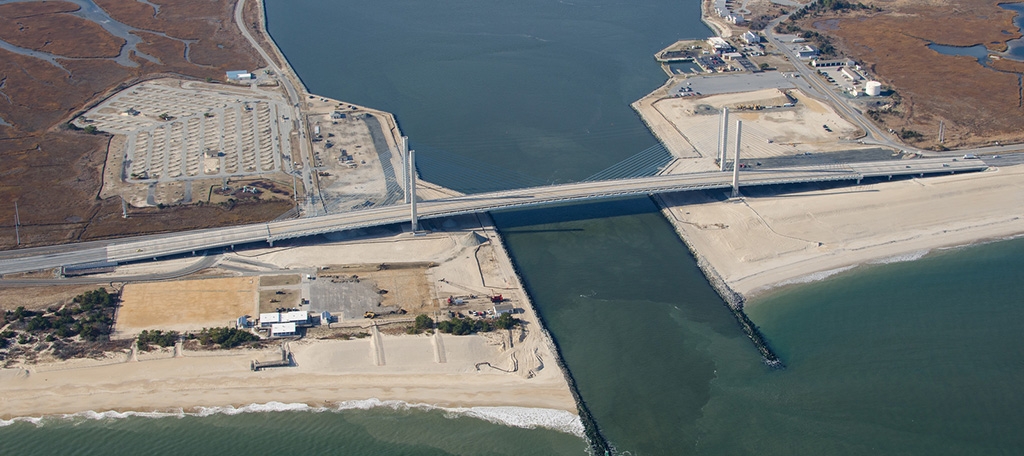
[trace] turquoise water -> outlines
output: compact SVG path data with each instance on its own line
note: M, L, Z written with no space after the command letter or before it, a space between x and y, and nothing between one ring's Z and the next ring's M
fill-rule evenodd
M639 198L591 204L494 214L531 292L604 435L621 451L634 455L721 454L1020 454L1024 449L1018 430L1024 426L1019 380L1024 372L1019 324L1024 315L1018 296L1024 295L1024 239L938 253L915 262L863 267L825 281L780 290L751 302L749 313L789 368L779 371L767 369L695 266L694 261L650 200ZM664 75L650 56L674 39L707 35L697 20L697 3L662 0L623 2L610 0L489 2L463 0L354 2L269 0L270 29L312 92L392 111L416 146L507 168L543 181L584 178L655 143L627 104L663 83ZM40 426L24 422L0 428L0 454L240 454L255 451L355 454L584 454L584 442L572 435L544 429L521 429L435 410L377 408L328 412L281 412L182 418L49 421Z

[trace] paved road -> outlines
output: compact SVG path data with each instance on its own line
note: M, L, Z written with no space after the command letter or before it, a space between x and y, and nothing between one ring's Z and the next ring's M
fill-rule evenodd
M5 258L0 254L0 274L46 269L66 265L107 261L122 262L200 251L212 248L259 242L270 242L325 233L392 224L409 221L408 205L395 205L311 218L294 219L247 225L123 239L109 242L66 246L60 249L46 248L21 250L19 258ZM420 202L417 206L420 218L424 219L496 210L657 193L704 190L731 187L732 172L711 172L564 184L470 195ZM857 164L746 170L741 171L741 186L773 185L844 180L859 180L866 177L933 174L985 170L986 164L981 160L953 160L948 158L926 159L855 163Z
M207 255L205 251L201 260L193 264L177 270L160 273L113 277L105 277L101 279L94 277L74 277L54 279L28 279L20 278L0 280L0 287L48 286L55 285L108 283L147 282L174 279L186 276L214 266L221 255Z
M771 22L764 30L767 40L786 56L800 74L806 83L810 85L819 96L824 98L845 117L860 127L866 134L863 142L867 144L874 144L916 152L920 151L895 141L866 118L858 111L852 107L824 81L787 46L782 43L775 35L774 28L780 23L789 18L789 13Z
M301 109L302 104L306 102L305 98L307 94L304 87L300 90L296 89L296 85L302 85L294 71L285 59L283 64L289 68L283 69L276 66L270 56L251 34L243 19L243 11L246 0L238 0L235 11L235 21L237 26L253 48L257 50L272 71L276 74L286 90L289 103L294 109L292 116L298 123L298 140L303 163L301 178L307 193L306 200L317 204L322 204L316 173L314 172L313 159L310 149L310 138ZM313 212L308 206L304 211ZM294 74L296 81L291 80Z
M765 37L790 60L801 75L814 89L814 91L831 102L830 104L849 120L853 122L866 132L866 136L862 141L866 144L873 144L935 157L954 157L966 154L999 154L1024 150L1024 144L989 146L952 151L940 152L921 149L901 143L892 136L883 131L879 127L853 107L827 83L819 77L813 69L796 56L794 52L780 41L774 32L775 26L787 19L795 10L789 14L780 17L771 22L764 30Z

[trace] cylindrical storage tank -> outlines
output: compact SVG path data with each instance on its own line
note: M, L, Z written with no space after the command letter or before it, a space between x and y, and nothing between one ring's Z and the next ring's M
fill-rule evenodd
M877 81L868 81L865 85L865 94L869 96L876 96L880 95L881 83Z

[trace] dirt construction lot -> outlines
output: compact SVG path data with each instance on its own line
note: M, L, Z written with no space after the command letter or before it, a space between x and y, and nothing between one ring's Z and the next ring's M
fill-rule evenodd
M142 331L154 329L184 331L197 330L207 327L221 327L231 325L236 318L243 315L252 315L256 309L257 278L241 277L132 284L126 285L122 293L122 305L117 314L114 338L132 337Z
M743 141L741 155L748 158L761 158L790 156L807 152L813 153L856 148L848 141L861 135L861 131L838 115L834 110L796 90L791 90L790 94L797 100L795 106L754 111L748 110L736 110L737 106L780 106L789 101L779 89L768 89L752 92L715 95L701 98L691 97L662 99L653 105L703 156L713 158L717 155L720 114L722 107L731 107L728 143L731 151L735 143L735 121L742 120Z

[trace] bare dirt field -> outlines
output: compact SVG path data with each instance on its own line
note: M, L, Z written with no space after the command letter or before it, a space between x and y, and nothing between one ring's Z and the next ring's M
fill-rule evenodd
M197 330L207 327L221 327L230 325L239 316L253 314L256 309L255 297L259 279L252 277L240 277L132 284L127 284L122 292L122 306L118 309L114 338L131 337L145 329L153 329L182 331Z
M938 0L926 2L898 0L872 3L883 12L864 12L811 16L800 21L801 28L834 37L838 48L871 70L882 82L895 88L901 99L891 112L880 117L882 126L899 130L903 128L920 132L924 137L913 145L920 147L936 147L940 120L945 122L946 147L952 147L1024 140L1024 116L1018 72L1024 71L1024 65L997 60L987 69L973 57L944 55L927 48L930 43L957 46L985 45L991 53L1005 50L1007 41L1021 36L1020 30L1011 22L1015 14L998 6L999 1Z
M317 280L321 282L334 282L341 283L345 280L357 276L360 283L370 283L379 299L363 299L365 308L353 309L346 313L346 318L353 318L352 310L373 311L377 312L404 309L408 314L413 316L423 313L431 313L437 309L435 304L431 285L428 280L428 265L423 263L411 263L407 264L367 265L333 265L328 267L325 272L320 274Z
M260 277L260 287L268 287L292 285L296 285L300 283L300 279L299 275L289 274L283 275L269 275Z
M193 205L161 210L155 208L138 210L129 224L120 217L120 198L98 198L109 137L60 129L75 113L121 86L163 74L195 79L222 78L225 70L261 67L262 61L233 24L233 0L171 2L160 6L159 12L145 3L108 0L95 1L112 19L140 30L133 33L142 40L134 48L156 59L152 61L130 52L117 58L123 39L105 32L97 23L69 14L81 8L68 2L19 2L0 5L0 39L18 46L55 55L52 61L0 49L0 100L0 156L0 171L5 183L0 188L0 201L18 201L22 225L21 236L22 246L50 244L131 234L216 226L271 219L293 207L287 201L214 207ZM14 247L14 204L0 206L0 248ZM164 37L144 30L163 32ZM186 60L185 41L189 48Z
M735 109L740 106L780 106L790 101L780 89L768 89L759 91L698 97L668 98L657 101L652 106L673 125L676 132L681 135L706 158L715 158L717 153L720 112L723 107L731 107L728 143L731 149L735 143L735 121L743 120L743 139L741 156L748 158L761 158L791 156L799 154L855 149L860 146L851 140L862 134L859 129L845 120L828 106L803 94L797 90L790 90L791 97L797 101L794 106L759 110Z

